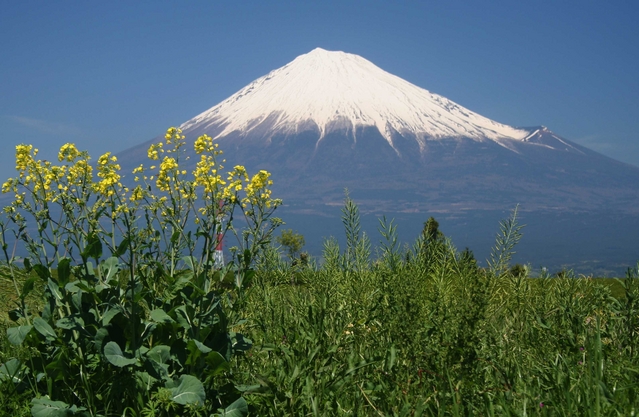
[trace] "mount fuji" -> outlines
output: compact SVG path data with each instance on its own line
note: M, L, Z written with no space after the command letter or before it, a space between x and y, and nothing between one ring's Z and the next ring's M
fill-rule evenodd
M182 124L183 133L192 140L203 133L212 136L224 151L228 167L240 162L251 170L266 169L273 173L275 194L301 209L321 212L326 205L341 204L345 187L366 212L448 212L479 209L503 209L519 203L524 210L545 209L579 211L599 209L639 212L639 168L613 160L561 137L543 126L528 128L508 126L486 118L446 98L414 85L381 69L358 55L317 48L256 80L225 100ZM125 166L134 166L144 161L147 147L158 138L121 153L120 158Z
M545 127L513 127L492 120L384 71L360 56L318 48L263 76L220 103L180 125L188 140L194 141L200 134L208 134L218 142L229 167L242 163L251 173L263 168L273 173L273 195L285 200L279 211L287 224L307 236L307 251L321 253L321 236L341 236L339 217L346 187L361 209L363 227L374 234L378 215L385 214L396 219L402 241L414 239L428 215L436 216L443 230L456 244L473 248L479 260L487 256L499 220L518 204L527 228L519 251L528 257L514 260L557 268L566 267L589 272L620 274L637 260L639 220L639 167L616 161L561 137ZM163 139L158 137L118 154L124 172L147 161L147 146Z

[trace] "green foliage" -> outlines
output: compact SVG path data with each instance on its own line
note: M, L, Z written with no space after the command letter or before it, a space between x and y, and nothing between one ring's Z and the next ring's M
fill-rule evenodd
M495 245L492 250L488 264L492 273L499 276L507 271L508 264L514 253L514 248L522 237L521 230L524 226L518 223L518 206L513 209L510 218L500 222L500 232L497 236Z
M296 233L291 229L285 229L281 231L281 235L276 237L276 242L281 245L285 248L290 259L292 260L296 259L304 245L305 241L303 235Z
M358 265L353 254L360 238L356 206L347 197L343 219L347 233L347 247L343 252L333 238L325 241L323 263L303 286L263 285L254 289L246 305L246 316L253 325L247 333L255 343L253 351L235 364L246 385L241 388L256 415L279 416L308 415L452 415L539 415L594 416L633 415L639 407L639 360L636 356L636 325L635 270L620 284L628 287L628 296L618 299L611 297L609 287L589 278L531 278L508 263L520 235L515 216L503 222L489 269L480 268L470 249L459 252L442 234L421 237L413 248L398 249L394 224L381 218L379 227L382 239L377 258L371 263Z
M514 276L515 277L526 277L528 273L527 268L524 266L520 264L515 264L515 265L511 267L509 271L510 275Z
M181 130L172 128L166 134L167 155L160 164L155 184L143 177L144 185L131 190L121 184L117 159L106 153L97 160L98 181L94 181L88 155L68 143L60 149L60 167L34 158L38 151L27 145L17 146L17 177L4 183L3 192L15 192L15 201L4 209L4 218L0 219L1 242L6 264L0 271L3 279L11 279L15 290L15 307L8 315L15 324L6 329L6 340L16 348L15 357L0 359L0 397L30 393L32 416L83 415L210 415L214 413L245 415L240 391L234 387L230 364L233 357L250 349L252 342L234 329L241 322L240 313L246 289L254 275L254 262L281 221L271 216L281 201L271 199L269 174L263 170L250 179L242 166L236 166L225 182L219 177L216 147L206 135L195 140L195 152L202 155L191 180L178 164L186 157ZM214 262L218 236L228 233L239 238L232 261L222 270ZM11 234L15 244L24 243L30 256L23 260L24 270L8 248ZM40 309L31 309L27 299L37 285L44 287ZM243 214L247 227L237 232L231 219L237 210ZM165 150L162 143L150 147L148 156L155 161ZM145 171L142 166L134 170L134 174Z
M443 233L439 229L439 224L434 217L429 217L425 223L424 222L424 227L422 231L423 238L427 241L432 242L443 238Z

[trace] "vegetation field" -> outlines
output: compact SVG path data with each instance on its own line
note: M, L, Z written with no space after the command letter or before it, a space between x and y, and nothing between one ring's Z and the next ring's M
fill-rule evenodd
M268 172L250 176L238 165L224 181L214 170L216 151L209 137L197 138L194 149L203 156L190 181L178 165L183 138L178 129L170 129L165 141L174 150L159 163L159 173L146 179L143 166L138 171L143 186L128 188L119 183L117 161L108 155L98 160L98 182L89 178L88 156L65 144L59 155L64 169L36 159L30 149L18 153L19 176L2 186L17 196L0 223L5 261L0 268L0 415L48 417L67 416L633 416L639 411L639 270L633 267L622 280L573 277L570 272L531 278L526 267L509 263L521 233L516 212L496 226L497 236L487 267L479 267L470 250L458 251L431 217L413 246L399 246L394 222L381 219L379 227L382 243L373 249L368 236L361 232L358 206L346 196L342 220L347 243L341 247L332 239L325 241L321 265L302 252L303 238L290 230L275 233L282 221L272 216L280 202L270 197ZM215 256L220 236L237 238L225 266ZM29 251L29 256L18 260L11 250L11 235ZM162 145L149 148L150 159L161 159ZM244 219L244 229L232 224L233 215Z

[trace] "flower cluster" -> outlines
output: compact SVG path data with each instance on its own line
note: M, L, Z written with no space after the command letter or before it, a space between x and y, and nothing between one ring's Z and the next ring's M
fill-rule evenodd
M219 144L213 144L212 138L207 135L202 135L195 140L194 146L195 152L198 154L207 153L211 153L215 152L215 154L220 154L220 151L215 151L216 148L218 148Z
M127 225L138 216L137 211L142 210L157 216L149 225L157 221L161 228L186 227L186 223L194 221L199 228L217 230L220 226L223 217L232 213L235 208L241 208L248 219L255 215L261 219L249 223L252 227L268 218L281 201L271 199L270 187L273 183L268 172L263 170L251 177L244 166L236 164L226 177L222 175L223 166L217 160L222 153L209 135L202 135L195 140L192 148L200 158L190 174L180 166L189 159L187 151L182 148L185 143L185 137L179 128L169 128L163 141L150 146L147 154L150 160L158 160L160 164L145 168L142 164L132 170L136 185L130 190L124 185L117 157L108 152L99 157L94 167L90 162L90 157L86 151L79 151L74 144L66 143L59 150L57 157L61 165L55 165L45 160L36 160L37 150L31 145L17 145L16 150L16 165L18 176L7 180L2 186L2 193L15 192L15 200L3 211L14 219L23 211L29 212L39 221L49 216L47 203L58 203L69 218L83 218L92 229L99 229L102 215L117 223L121 215ZM64 233L72 233L77 220L69 220L67 228ZM149 238L155 239L156 234L148 232ZM82 238L74 237L75 241L80 242ZM27 194L32 198L26 201ZM275 221L272 226L278 227Z
M93 187L95 192L108 197L112 196L116 193L115 186L122 187L120 181L121 177L118 172L121 168L119 164L117 164L117 157L111 156L111 152L107 152L98 159L97 166L97 174L101 179L99 182L95 183Z
M78 150L74 144L68 143L60 148L58 155L58 159L61 163L63 161L72 162L76 159L82 155Z
M178 164L175 158L171 157L165 156L162 162L161 162L156 184L159 190L167 192L170 188L170 182L178 167Z
M68 170L67 179L69 185L76 186L80 188L90 185L92 181L93 168L89 163L89 159L87 155L87 157L76 161L74 165L69 166Z
M67 166L55 166L51 162L44 160L36 160L35 157L38 153L38 149L34 149L32 145L16 145L16 169L19 174L17 178L11 178L3 184L2 191L5 193L12 191L16 192L16 200L22 201L24 195L18 194L18 186L20 185L26 188L32 193L47 202L53 201L57 198L54 191L56 189L64 190L65 186L61 182L66 173Z
M217 197L219 187L226 185L226 182L221 177L218 168L223 168L220 166L216 168L216 162L213 156L209 155L201 155L200 161L196 164L196 168L193 172L194 180L194 186L198 187L199 186L204 188L205 195L208 200L213 197Z
M236 193L242 190L243 186L242 185L243 181L248 183L248 175L244 166L238 165L234 167L234 170L228 173L228 178L229 183L227 187L223 190L223 198L228 199L234 203L237 201Z
M164 143L160 142L156 144L153 144L149 147L147 155L149 159L154 160L158 160L159 156L158 152L163 153L164 153L163 144Z
M16 170L22 173L27 170L28 165L33 161L38 152L38 149L34 149L32 145L16 145ZM33 149L33 154L33 156L31 153Z
M274 183L270 178L270 173L264 170L261 170L252 177L250 182L246 187L246 196L242 201L243 204L251 204L253 205L258 204L258 201L264 201L267 208L276 201L271 199L271 191L268 187Z

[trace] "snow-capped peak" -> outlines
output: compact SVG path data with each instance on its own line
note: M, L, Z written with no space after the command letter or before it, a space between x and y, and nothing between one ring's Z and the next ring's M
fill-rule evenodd
M247 133L267 120L273 133L294 133L315 124L320 132L320 139L331 130L338 128L354 128L358 126L375 126L392 147L392 131L414 135L418 141L450 137L466 137L479 140L484 139L511 139L524 140L531 132L498 123L471 111L439 95L429 92L383 70L358 55L316 48L309 53L299 56L288 64L256 80L224 101L183 124L182 129L216 125L223 129L216 137L221 137L235 131Z

